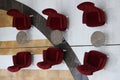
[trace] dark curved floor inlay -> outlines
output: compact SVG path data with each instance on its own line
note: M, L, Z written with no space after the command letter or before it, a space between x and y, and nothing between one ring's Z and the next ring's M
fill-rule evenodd
M49 39L47 40L50 40L50 36L51 30L46 27L46 19L43 17L38 13L29 7L21 3L14 0L0 0L0 9L8 10L14 8L19 10L24 13L31 15L32 15L34 16L31 21L32 21L32 25L33 25L41 32ZM70 46L69 45L64 39L64 42L61 44L54 47L58 47L62 49L66 50L64 60L69 68L74 78L74 80L87 80L89 79L85 76L81 74L76 70L76 66L80 64L80 63L77 57Z

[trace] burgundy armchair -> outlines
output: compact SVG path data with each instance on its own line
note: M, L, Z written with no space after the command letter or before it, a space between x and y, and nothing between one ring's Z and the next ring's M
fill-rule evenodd
M19 52L11 58L13 58L13 63L14 65L13 66L9 66L8 69L8 70L12 72L16 72L20 70L22 68L24 68L30 66L32 61L32 57L30 52Z
M42 62L38 62L37 65L38 67L44 69L48 69L52 67L53 65L60 64L62 62L64 53L63 52L61 49L55 48L48 48L48 49L43 51L43 61Z
M31 25L31 21L29 20L31 20L29 16L30 15L24 14L15 9L10 9L7 13L8 15L13 16L13 27L16 27L16 29L21 30L25 30L30 29Z
M77 68L80 73L87 75L92 75L93 73L93 72L103 69L103 68L105 65L107 60L107 56L104 54L100 52L93 50L89 52L86 52L84 57L84 61L83 65L78 66Z
M48 20L47 18L46 26L53 30L56 30L65 31L67 27L67 20L66 16L62 15L64 14L56 13L58 12L53 9L48 8L48 9L43 10L42 13L46 15L48 15Z
M95 3L89 2L85 2L80 4L76 7L79 9L83 11L84 11L83 14L82 23L85 24L90 27L96 27L104 25L106 20L104 11L98 8L93 4Z

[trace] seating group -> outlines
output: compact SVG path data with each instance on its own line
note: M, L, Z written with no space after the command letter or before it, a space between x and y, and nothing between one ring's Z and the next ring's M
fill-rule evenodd
M87 75L91 75L95 72L99 70L103 69L107 61L107 55L101 52L93 50L89 51L91 52L85 52L84 60L82 65L77 66L77 70L81 73ZM89 27L96 27L104 25L106 21L105 15L104 11L94 5L94 3L90 2L83 2L76 7L84 12L83 13L82 23L87 25ZM42 11L43 14L48 15L47 22L46 21L46 26L50 28L50 29L54 31L54 30L65 31L67 29L68 25L68 21L66 16L57 12L57 11L51 8L47 8ZM46 50L43 50L43 61L37 63L37 66L42 69L48 69L55 65L60 64L62 62L64 55L64 54L63 50L53 47L51 47ZM25 30L30 29L31 25L31 21L29 15L21 13L21 12L15 9L10 9L7 13L8 15L13 16L13 27L14 27L19 30ZM30 52L19 52L11 58L13 58L13 66L9 66L8 69L9 71L14 72L18 71L22 68L24 68L30 66L32 62L32 56ZM54 39L59 39L57 38L56 38ZM56 44L58 44L57 42Z
M106 18L105 14L103 10L95 6L95 4L91 2L84 2L80 4L77 6L78 9L83 11L82 19L82 23L87 25L89 27L100 27L105 24L106 20ZM77 66L77 70L81 73L85 75L91 75L95 72L99 70L103 69L107 61L107 55L104 54L104 53L94 50L92 50L88 52L85 52L84 58L83 65L81 65ZM97 41L95 44L95 48L96 46L96 45L101 46L101 44L104 44L101 42L100 44L100 40L97 40L94 39L94 41L93 40L93 35L92 38L92 42L94 42ZM101 38L100 36L101 40L101 41L105 42L104 41L104 37Z
M48 48L47 50L43 50L43 60L45 61L39 62L38 61L37 66L42 69L48 69L52 67L54 65L56 65L62 63L64 55L64 54L63 50L58 48L52 47ZM29 67L31 65L32 61L32 54L30 52L22 51L24 52L19 52L15 55L12 56L13 64L13 65L8 67L7 69L12 72L16 72L23 68Z

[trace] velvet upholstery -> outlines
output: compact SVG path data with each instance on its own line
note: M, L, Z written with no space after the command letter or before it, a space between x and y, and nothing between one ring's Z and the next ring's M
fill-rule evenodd
M58 30L65 31L67 27L67 20L66 16L62 15L64 14L56 13L58 12L53 9L49 8L42 11L42 13L46 15L48 15L47 22L46 21L46 26L53 30Z
M80 4L76 7L84 12L83 13L82 23L85 24L90 27L96 27L104 25L106 20L104 11L99 8L98 8L93 4L95 3L89 2L84 2Z
M11 9L6 13L9 15L14 17L19 15L20 13L21 12L16 9Z
M93 73L93 72L103 69L105 65L107 60L107 56L104 54L100 52L93 50L89 52L86 52L84 57L84 61L83 65L78 66L77 68L80 73L87 75L92 75Z
M64 53L63 52L61 49L57 48L48 48L48 49L43 51L43 61L42 62L38 62L37 65L38 67L44 69L48 69L52 67L53 65L60 64L62 62Z
M22 13L15 9L12 9L8 11L7 14L11 16L13 16L13 25L12 26L17 28L15 29L21 30L25 30L30 29L31 25L31 23L29 15L25 14Z
M16 72L20 70L22 68L24 68L30 66L31 64L32 59L31 54L30 52L19 52L11 58L13 58L13 63L14 65L13 66L9 66L8 69L8 70L12 72Z

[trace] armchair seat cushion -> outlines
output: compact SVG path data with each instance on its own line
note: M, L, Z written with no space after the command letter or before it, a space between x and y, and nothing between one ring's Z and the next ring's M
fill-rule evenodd
M20 70L20 67L18 66L11 66L7 68L9 69L8 70L12 72L16 72Z
M47 69L51 68L52 64L51 64L47 62L41 62L37 63L37 65L38 66L43 69Z
M57 30L58 28L59 25L60 27L60 18L56 17L52 17L48 19L50 21L47 21L47 26L51 28L53 30Z
M93 67L89 65L82 65L77 67L78 71L82 73L82 74L91 75L92 75L94 71L95 71L97 70Z
M105 24L105 20L101 21L99 21L99 14L96 12L88 12L90 13L86 13L86 25L89 26L95 27L96 26L100 26ZM84 12L84 14L85 14L85 13Z

